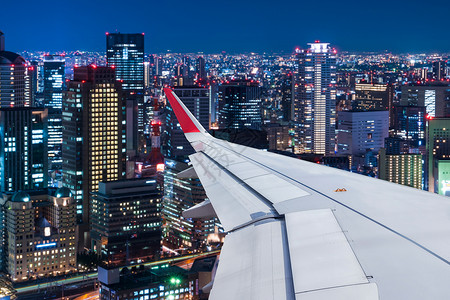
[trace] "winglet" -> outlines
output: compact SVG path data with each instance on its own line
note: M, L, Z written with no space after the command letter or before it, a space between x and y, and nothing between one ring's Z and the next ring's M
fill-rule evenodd
M164 92L182 128L184 133L208 133L198 121L186 107L183 103L177 96L170 88L164 88Z

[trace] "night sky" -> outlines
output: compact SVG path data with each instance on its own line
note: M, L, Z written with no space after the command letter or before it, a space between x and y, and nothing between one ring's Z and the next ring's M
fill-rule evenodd
M110 0L40 1L20 1L4 0L0 5L0 30L6 34L6 48L11 51L38 50L52 51L67 50L105 50L105 32L117 32L127 33L146 32L146 52L155 53L170 50L174 52L196 52L215 53L226 51L231 53L246 52L292 52L296 46L306 47L306 43L316 40L332 43L338 50L349 51L434 52L450 52L450 27L448 23L449 0L422 1L416 0L345 1L327 0L258 1L230 0L191 1L187 0L157 1Z

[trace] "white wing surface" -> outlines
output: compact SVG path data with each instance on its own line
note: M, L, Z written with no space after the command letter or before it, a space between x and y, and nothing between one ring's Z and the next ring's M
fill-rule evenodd
M209 135L170 89L164 90L187 138L197 152L189 157L210 201L198 209L211 205L228 234L225 240L210 299L303 299L307 300L326 299L448 299L450 294L450 200L442 196L352 173L215 139ZM195 215L195 209L191 209L185 216Z

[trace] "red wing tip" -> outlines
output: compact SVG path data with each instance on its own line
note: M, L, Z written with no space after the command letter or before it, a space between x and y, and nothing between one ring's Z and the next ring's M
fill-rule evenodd
M184 133L187 133L200 132L199 128L195 125L193 121L185 110L174 95L173 90L169 88L164 88L164 92L166 96L169 101L182 128Z

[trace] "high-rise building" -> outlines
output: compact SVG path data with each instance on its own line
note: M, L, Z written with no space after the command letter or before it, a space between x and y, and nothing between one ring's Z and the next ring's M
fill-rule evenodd
M394 135L408 141L411 146L416 148L421 147L425 147L425 143L426 107L422 106L394 106L392 114L391 125L392 130Z
M69 189L61 188L54 192L45 190L22 191L11 194L4 194L0 201L2 205L2 214L4 219L5 265L7 271L13 281L22 281L53 276L60 276L77 270L76 263L76 243L77 245L75 203Z
M89 200L90 194L97 191L99 182L105 182L118 180L125 176L126 153L125 120L125 107L120 84L115 78L115 69L108 67L98 67L94 65L75 68L74 73L74 80L68 82L66 94L63 101L63 149L62 153L63 163L63 186L70 188L77 203L77 211L78 221L86 226L83 230L87 233L89 221Z
M426 106L426 114L432 117L450 117L450 86L446 83L431 83L424 85L418 85L402 86L401 88L402 94L400 102L400 105L405 106Z
M23 57L15 53L5 50L5 41L3 32L0 31L0 107L19 107L30 106L31 102L31 80L28 67Z
M446 75L446 69L447 65L445 61L439 60L441 61L437 61L433 62L432 68L433 74L433 78L437 80L441 80L445 79Z
M155 258L156 253L161 250L162 225L161 210L162 188L153 177L142 179L130 179L99 183L99 190L93 193L91 200L91 228L92 250L105 258L109 264L123 264L138 260L147 261Z
M44 100L44 107L48 109L48 159L49 181L49 186L58 186L62 165L62 155L61 151L62 147L62 101L65 82L65 61L64 57L55 55L44 55L43 70L44 77L43 80L44 88L43 92Z
M197 119L204 128L209 129L210 125L210 91L208 87L196 86L177 86L172 89L178 97ZM162 148L164 156L170 158L178 158L182 160L186 159L188 155L192 154L195 152L190 144L187 140L175 115L170 105L167 106L166 121L165 120L166 128L165 135L163 138L163 146Z
M301 50L297 51L298 69L295 80L294 95L294 121L297 127L296 132L297 137L296 152L301 153L311 153L327 155L333 154L335 150L335 125L336 121L335 117L336 103L336 52L326 43L315 42L308 44L310 48L306 50Z
M137 99L138 110L137 119L133 120L135 126L139 135L142 135L144 131L144 33L133 34L111 33L106 33L106 47L107 65L115 69L116 71L115 75L117 80L121 82L125 98L133 98ZM136 136L137 141L139 141L140 137Z
M43 77L44 83L44 107L49 108L62 108L62 102L65 79L65 60L63 56L55 55L45 55L43 65L44 79Z
M422 189L422 154L414 154L392 155L386 154L386 149L381 148L379 154L379 160L378 164L379 172L379 178L384 180L420 189Z
M389 111L369 111L363 112L343 111L338 113L338 132L337 136L338 146L338 153L341 155L362 155L369 151L378 152L380 148L384 147L385 138L389 135Z
M197 75L198 75L197 79L200 80L205 80L207 79L206 70L206 62L203 56L199 56L197 60Z
M0 110L0 186L2 192L13 192L22 190L41 189L47 187L47 178L48 174L47 159L47 110L24 107L19 108L4 108Z
M218 121L219 129L239 129L248 128L257 130L261 130L262 122L261 97L261 89L258 82L251 80L233 80L220 84L218 91Z
M427 167L428 179L426 183L428 186L428 191L443 195L450 196L450 118L432 118L428 119L427 134L426 141L427 139Z

